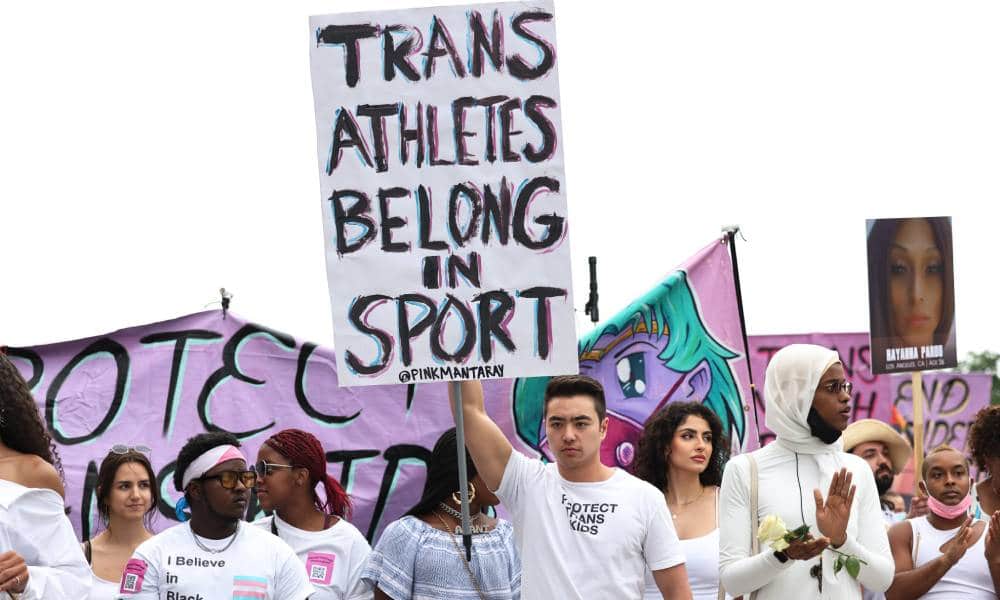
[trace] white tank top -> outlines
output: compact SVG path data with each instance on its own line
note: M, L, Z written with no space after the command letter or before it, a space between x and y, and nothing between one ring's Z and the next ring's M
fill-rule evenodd
M685 566L692 593L693 600L718 600L719 574L719 544L720 536L719 529L717 528L700 537L679 540L685 557ZM661 600L662 596L653 579L651 574L647 569L646 574L646 588L643 600Z
M718 600L719 588L719 553L720 531L718 527L703 536L679 540L685 559L685 566L692 594L693 600ZM645 576L645 592L642 600L662 600L662 596L652 577L651 573L647 568ZM716 514L718 511L718 490L716 490ZM727 593L726 598L731 598Z
M986 532L984 531L974 545L967 550L961 560L950 569L945 574L922 598L932 600L952 600L959 598L974 600L996 600L992 579L984 553ZM919 567L942 555L940 547L957 533L959 528L945 531L936 529L927 521L927 517L923 516L909 520L913 534L912 544L917 544L917 536L920 536L914 568Z

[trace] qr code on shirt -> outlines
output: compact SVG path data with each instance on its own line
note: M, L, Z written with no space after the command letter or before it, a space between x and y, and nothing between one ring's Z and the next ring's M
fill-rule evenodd
M316 552L309 552L305 563L310 582L315 584L326 585L330 585L336 560L336 556L330 553Z
M128 561L125 566L119 590L120 593L134 594L142 591L144 576L148 567L147 563L142 560L133 558Z

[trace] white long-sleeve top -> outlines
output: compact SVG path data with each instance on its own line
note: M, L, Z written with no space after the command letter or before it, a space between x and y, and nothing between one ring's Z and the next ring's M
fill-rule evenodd
M862 596L859 583L872 590L884 591L892 584L894 567L874 480L869 466L859 457L841 452L834 455L839 467L847 467L853 474L853 482L857 489L847 530L847 540L839 551L857 556L869 564L863 565L856 581L845 570L833 575L833 565L837 555L828 550L810 561L789 560L782 564L765 542L761 544L759 554L751 557L751 530L749 461L745 455L736 456L726 465L720 493L720 578L727 592L734 596L758 591L757 600L803 598L860 600ZM820 489L825 499L830 483L830 474L822 481L816 458L810 454L798 453L798 479L801 483L801 495L796 477L795 453L778 443L773 443L753 453L758 465L758 520L770 515L778 515L790 530L803 524L802 513L814 538L822 535L816 527L814 489ZM810 570L822 557L824 581L821 595L817 579L810 575Z
M0 552L12 550L18 553L28 565L29 580L20 600L86 600L91 586L91 572L63 509L64 505L61 496L49 489L28 488L6 480L0 480Z

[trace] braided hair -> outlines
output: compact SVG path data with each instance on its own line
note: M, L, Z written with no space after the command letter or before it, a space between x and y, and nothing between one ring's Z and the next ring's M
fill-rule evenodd
M421 516L429 514L437 507L439 503L449 498L458 486L459 472L457 433L456 428L452 428L442 433L435 444L431 453L431 457L427 465L427 474L421 498L414 507L407 512L406 516ZM467 477L470 481L477 476L477 470L468 452L466 452L466 459Z
M36 455L55 467L62 479L64 475L60 458L51 436L45 426L26 382L17 369L4 354L0 352L0 438L6 446L18 452Z
M322 482L327 500L321 502L313 489L314 502L317 508L325 513L344 518L350 518L351 504L349 497L339 482L326 472L327 465L325 452L319 440L313 434L297 429L286 429L270 437L265 443L286 458L293 466L307 469L312 486Z

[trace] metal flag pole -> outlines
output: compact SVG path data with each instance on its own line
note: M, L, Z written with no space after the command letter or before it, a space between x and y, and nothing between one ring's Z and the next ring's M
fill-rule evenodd
M448 384L452 386L458 460L459 487L461 500L461 521L463 544L466 551L466 560L471 561L472 538L471 533L471 524L469 504L469 493L468 476L466 462L466 451L464 437L464 419L462 403L461 385L460 381L452 381Z
M733 270L733 277L744 350L744 354L751 394L751 399L754 421L756 427L759 447L763 447L763 440L759 424L758 411L759 397L758 392L753 380L753 374L751 369L748 339L743 304L736 249L736 234L740 232L740 227L736 225L722 227L729 245Z

